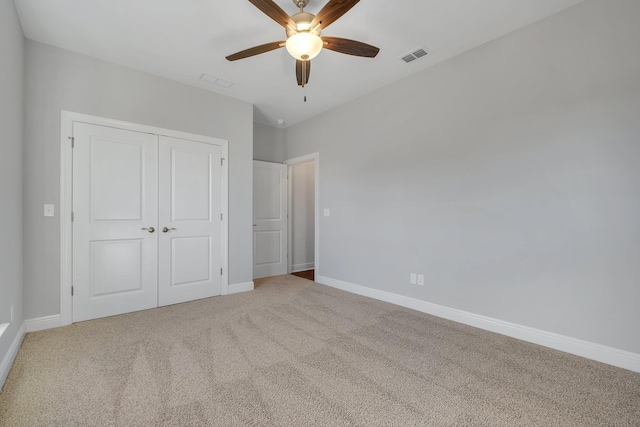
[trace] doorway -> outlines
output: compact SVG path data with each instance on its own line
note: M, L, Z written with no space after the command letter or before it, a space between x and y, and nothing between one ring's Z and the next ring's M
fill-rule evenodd
M313 153L308 155L288 160L283 164L266 162L254 160L254 220L253 224L254 246L254 279L292 273L311 280L319 273L319 153ZM255 281L255 287L259 286L261 282Z
M319 220L318 216L319 210L319 156L317 152L309 155L291 159L285 162L288 166L288 194L289 198L288 207L289 251L288 272L297 276L313 281L318 274L319 266Z

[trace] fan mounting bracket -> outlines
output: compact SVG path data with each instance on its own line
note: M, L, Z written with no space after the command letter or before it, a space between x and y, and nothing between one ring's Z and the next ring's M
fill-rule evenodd
M302 8L306 7L310 0L292 0L294 4L296 7L300 7Z

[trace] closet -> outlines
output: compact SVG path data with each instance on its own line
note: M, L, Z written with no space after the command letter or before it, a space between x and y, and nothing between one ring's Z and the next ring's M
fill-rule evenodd
M72 185L72 253L72 317L75 322L220 295L224 263L226 257L224 209L226 205L226 171L223 167L223 141L211 138L213 144L132 130L79 122L73 122Z

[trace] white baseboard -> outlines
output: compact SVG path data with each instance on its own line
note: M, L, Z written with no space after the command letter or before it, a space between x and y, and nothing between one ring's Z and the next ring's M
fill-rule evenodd
M228 286L228 294L232 294L250 291L254 290L254 282L252 281L250 282L249 282L234 284Z
M524 326L431 303L417 299L370 288L322 276L316 276L315 282L352 293L383 301L464 324L504 335L608 364L640 373L640 354L630 352L598 344Z
M7 353L3 359L0 363L0 390L1 390L8 375L12 366L25 335L25 324L23 323L19 330L10 347Z
M59 327L61 326L61 318L60 314L25 320L26 331L27 333L32 332Z
M294 264L292 267L292 272L297 272L309 270L314 269L314 262L310 262L308 263L298 264Z

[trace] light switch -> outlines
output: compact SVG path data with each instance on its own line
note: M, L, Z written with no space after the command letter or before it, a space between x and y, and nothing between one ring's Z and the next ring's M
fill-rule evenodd
M53 217L54 215L54 205L52 204L45 204L44 207L44 216L47 217Z
M330 209L324 209L324 216L326 217L330 216Z

